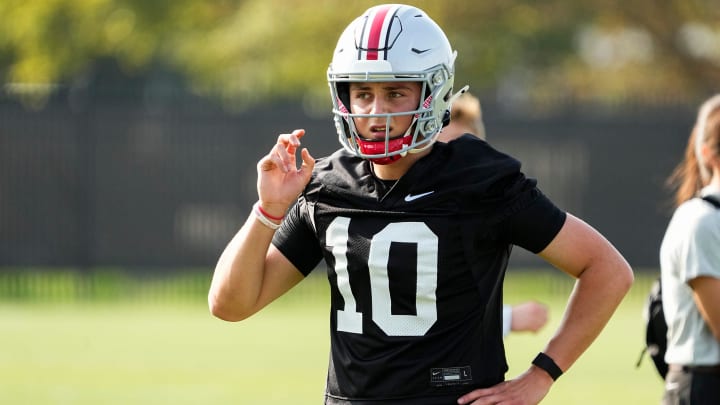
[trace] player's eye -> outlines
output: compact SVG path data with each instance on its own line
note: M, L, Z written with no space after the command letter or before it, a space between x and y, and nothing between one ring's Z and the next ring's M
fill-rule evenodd
M354 99L362 100L366 100L370 98L371 98L371 94L367 92L353 92L352 95Z

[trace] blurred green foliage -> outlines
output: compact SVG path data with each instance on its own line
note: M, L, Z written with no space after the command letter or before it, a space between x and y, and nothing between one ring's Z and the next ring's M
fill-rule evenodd
M249 104L276 97L326 98L325 72L338 35L351 20L377 1L287 0L46 0L42 1L6 0L0 3L0 80L5 83L68 83L82 76L98 59L114 59L128 75L141 74L150 66L164 66L183 75L196 93ZM522 1L514 0L471 2L463 0L421 0L413 3L428 12L445 30L459 54L457 69L459 84L470 82L475 90L492 89L509 98L567 100L665 102L669 100L695 100L717 90L720 77L720 8L715 0L634 0L588 0L581 2L570 0Z

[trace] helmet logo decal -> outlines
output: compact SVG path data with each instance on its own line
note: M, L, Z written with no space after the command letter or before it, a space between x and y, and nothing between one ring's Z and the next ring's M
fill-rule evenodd
M430 107L433 97L434 96L430 95L423 101L422 106L425 110L426 109ZM420 113L416 113L414 116L416 119L420 117Z
M359 36L358 47L359 52L358 57L359 60L379 60L382 52L382 59L387 59L387 52L392 46L399 33L402 29L400 22L396 21L396 15L400 7L399 5L383 5L371 9L367 16Z
M344 114L349 114L349 112L348 110L342 101L338 96L336 99L336 103L337 101L339 111Z

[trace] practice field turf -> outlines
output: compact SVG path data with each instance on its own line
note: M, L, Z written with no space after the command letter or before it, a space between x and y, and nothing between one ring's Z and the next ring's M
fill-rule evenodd
M212 318L207 310L204 298L185 304L115 302L98 304L85 303L64 304L0 303L0 404L265 404L321 404L328 356L327 292L324 278L311 278L260 314L240 323L228 323ZM648 357L637 370L635 364L642 348L643 334L641 307L649 281L639 276L632 292L595 344L568 373L559 379L543 403L564 405L659 404L663 386ZM510 273L506 285L506 302L514 303L531 298L542 300L551 306L551 323L539 334L518 334L508 337L506 346L510 367L508 379L522 372L548 339L558 322L570 284L547 275L529 276L525 273Z

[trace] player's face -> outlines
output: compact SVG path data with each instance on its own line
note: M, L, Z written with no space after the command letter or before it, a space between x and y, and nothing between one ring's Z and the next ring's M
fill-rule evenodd
M420 100L421 84L417 82L359 82L350 84L350 111L354 114L383 114L404 112L417 110ZM383 139L386 135L386 126L390 126L388 133L391 138L404 135L413 120L413 114L393 116L388 120L385 116L370 117L355 117L354 122L358 133L364 138L371 140Z

